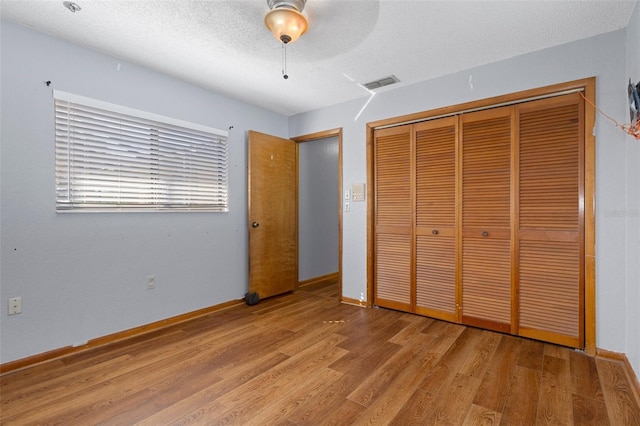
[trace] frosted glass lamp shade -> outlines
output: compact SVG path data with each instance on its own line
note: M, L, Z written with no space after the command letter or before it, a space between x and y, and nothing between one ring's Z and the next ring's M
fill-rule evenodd
M281 7L273 9L266 14L265 19L265 24L277 40L286 44L295 42L301 35L305 33L308 28L308 22L305 16L301 13L293 9Z

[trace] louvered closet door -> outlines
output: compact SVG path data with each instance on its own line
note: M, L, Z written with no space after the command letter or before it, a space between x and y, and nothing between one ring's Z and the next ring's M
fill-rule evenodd
M376 130L374 136L375 178L375 282L374 303L380 306L407 311L411 311L412 259L414 255L411 244L413 211L412 206L412 190L413 184L411 176L412 160L412 126L408 125L389 129Z
M457 116L436 120L415 125L416 161L416 313L451 321L457 321L456 296L456 164Z
M510 205L512 106L462 115L461 119L462 168L462 323L505 332L511 332L511 280Z
M519 115L519 187L518 206L519 302L519 334L525 336L576 347L584 347L584 269L583 196L584 192L583 141L583 102L577 93L556 98L525 104L518 107Z

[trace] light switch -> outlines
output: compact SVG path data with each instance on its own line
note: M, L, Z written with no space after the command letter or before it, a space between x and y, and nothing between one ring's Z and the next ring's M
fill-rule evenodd
M350 204L349 202L345 202L344 205L344 212L350 212Z
M344 191L344 199L346 200L350 200L351 198L351 194L350 189L349 191L348 189Z

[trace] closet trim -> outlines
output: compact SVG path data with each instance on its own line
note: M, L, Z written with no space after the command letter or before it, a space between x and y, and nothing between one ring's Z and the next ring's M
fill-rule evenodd
M542 99L573 93L581 92L587 101L585 105L584 135L585 139L584 154L584 183L584 227L585 243L584 247L585 281L585 324L585 351L591 355L596 355L596 317L595 242L595 110L591 105L595 104L595 77L582 79L498 96L390 118L367 123L366 132L367 172L367 195L369 200L375 200L373 152L374 142L374 130L431 120L459 114L521 103L533 100ZM367 301L370 306L374 296L373 284L374 280L374 202L369 202L367 206Z

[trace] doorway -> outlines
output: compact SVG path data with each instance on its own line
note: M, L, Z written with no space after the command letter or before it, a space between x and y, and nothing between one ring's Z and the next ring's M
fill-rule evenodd
M342 168L342 133L341 128L292 138L298 145L298 287L338 283L338 299L342 300L341 270L342 245L342 212L341 208Z

